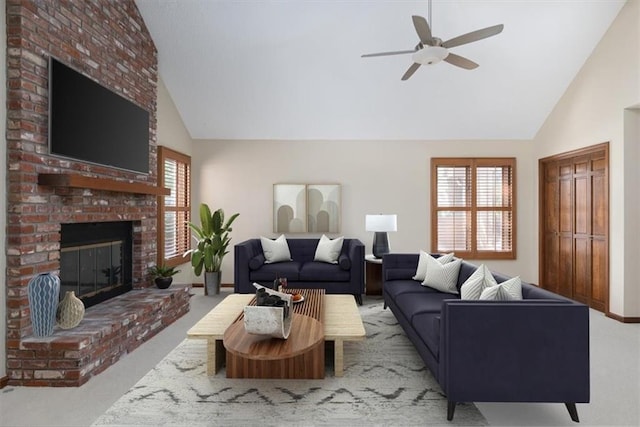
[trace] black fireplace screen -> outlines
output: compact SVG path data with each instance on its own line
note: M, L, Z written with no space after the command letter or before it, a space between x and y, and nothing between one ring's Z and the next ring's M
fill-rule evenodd
M132 249L131 224L127 222L114 222L112 223L95 223L63 224L61 232L61 246L60 269L61 288L60 297L64 297L65 291L74 291L78 297L82 299L87 307L121 294L131 289Z

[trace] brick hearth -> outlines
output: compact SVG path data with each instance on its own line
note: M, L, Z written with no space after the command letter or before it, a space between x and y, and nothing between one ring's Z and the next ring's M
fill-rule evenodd
M156 110L157 90L157 53L153 41L133 0L60 1L56 0L6 0L7 37L7 137L8 187L7 222L7 359L10 385L48 385L56 380L61 385L79 385L111 363L107 361L97 363L88 355L97 353L112 361L136 346L132 343L122 344L118 339L70 338L84 336L90 316L79 327L68 332L57 332L51 341L33 339L27 291L28 280L41 272L59 272L61 223L133 221L133 291L121 297L133 314L122 313L123 318L136 317L163 326L183 313L184 307L171 307L168 315L160 320L149 312L156 304L143 308L147 293L135 290L152 285L145 269L156 262L157 194L129 193L131 189L155 187L157 182ZM51 55L149 111L149 174L142 174L74 161L49 155L48 144L48 61ZM124 183L120 186L85 188L69 186L39 185L38 176L45 174L63 174L95 178ZM61 357L63 352L77 353L77 359ZM115 328L108 322L99 331ZM88 311L92 313L104 309L96 307ZM130 330L130 334L138 336L142 333Z
M189 287L175 286L165 290L151 288L131 291L88 309L81 324L72 330L64 330L57 328L51 337L30 337L22 340L18 351L14 351L8 362L9 370L17 371L14 376L22 375L22 386L79 386L115 363L122 357L136 348L189 311Z

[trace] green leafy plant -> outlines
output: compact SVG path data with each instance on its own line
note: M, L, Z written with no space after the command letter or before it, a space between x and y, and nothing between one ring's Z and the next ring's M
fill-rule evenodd
M196 248L188 250L185 255L191 254L191 264L197 277L202 273L203 269L207 272L219 272L225 255L228 253L227 249L231 239L228 234L232 231L231 225L235 219L239 216L239 212L234 214L225 222L225 217L223 209L219 209L212 213L208 205L202 202L199 209L201 226L199 226L191 222L187 223L192 230L197 244Z
M171 277L180 272L180 270L176 270L175 267L169 267L164 264L160 266L158 265L148 268L148 272L153 278L162 277Z

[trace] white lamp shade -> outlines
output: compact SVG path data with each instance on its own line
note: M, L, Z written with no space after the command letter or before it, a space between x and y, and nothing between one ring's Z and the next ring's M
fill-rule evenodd
M365 224L366 231L383 232L393 231L397 231L397 215L393 214L386 215L380 214L374 215L366 215L366 219Z

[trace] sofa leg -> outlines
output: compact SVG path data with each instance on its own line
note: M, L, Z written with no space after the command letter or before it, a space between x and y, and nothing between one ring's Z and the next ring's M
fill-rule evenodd
M361 307L363 304L362 295L360 294L354 294L356 301Z
M447 420L451 422L454 416L454 413L456 405L456 402L451 401L449 400L447 404Z
M576 404L574 403L566 402L565 405L570 415L571 419L575 422L579 422L578 412L577 411Z

